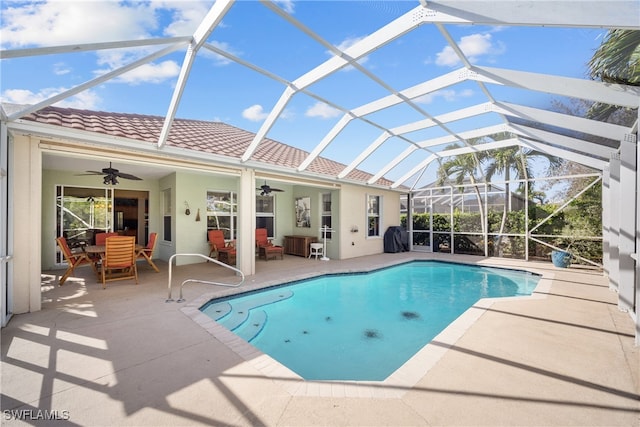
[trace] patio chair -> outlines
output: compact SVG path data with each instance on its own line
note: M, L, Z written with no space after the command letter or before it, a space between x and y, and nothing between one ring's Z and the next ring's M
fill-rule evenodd
M102 233L97 233L95 236L95 245L102 246L106 245L105 244L106 238L116 236L118 236L118 233L112 232L104 232Z
M101 260L101 275L103 288L106 288L106 282L118 280L135 279L136 284L138 284L138 279L136 262L135 237L131 236L113 236L107 238L105 242L105 252Z
M146 259L147 262L156 272L160 272L158 268L155 264L152 259L153 253L155 249L157 237L157 233L154 232L149 234L149 240L147 246L138 250L136 255L138 259L141 258Z
M67 269L63 276L60 279L59 286L62 286L67 279L72 275L76 267L83 265L91 265L95 272L97 272L94 262L87 255L87 254L81 251L77 251L73 252L68 245L65 237L58 237L56 240L59 247L68 265Z
M258 257L267 260L280 256L280 259L283 259L284 248L281 246L274 245L271 239L268 238L268 232L266 228L260 228L256 230L256 246Z
M256 249L260 249L258 248L266 246L271 246L273 245L272 240L268 238L268 230L265 228L259 228L255 230L256 244Z
M210 249L209 258L215 253L215 258L219 260L221 252L228 252L236 249L232 245L225 242L224 234L222 230L214 230L208 230L208 238Z

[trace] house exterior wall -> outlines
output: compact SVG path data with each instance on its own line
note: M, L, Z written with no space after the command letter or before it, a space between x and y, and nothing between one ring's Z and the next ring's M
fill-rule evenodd
M400 198L401 194L396 192L350 185L343 185L340 194L340 218L338 228L340 236L340 254L339 258L344 259L382 253L384 249L383 236L389 226L400 226ZM367 195L381 196L381 216L379 236L373 237L367 237ZM352 228L357 228L358 232L352 232Z

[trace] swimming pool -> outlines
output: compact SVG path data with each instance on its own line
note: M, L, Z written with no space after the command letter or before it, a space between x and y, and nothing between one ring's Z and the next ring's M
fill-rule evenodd
M538 282L539 276L528 272L434 261L415 261L366 273L328 275L226 298L213 300L201 307L202 312L307 380L363 380L380 381L386 378L478 300L487 298L530 295Z

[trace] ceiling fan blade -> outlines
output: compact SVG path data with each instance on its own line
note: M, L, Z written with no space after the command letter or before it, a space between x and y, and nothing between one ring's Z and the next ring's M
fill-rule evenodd
M272 188L274 187L270 188L270 191L279 192L284 192L284 190L276 188Z
M96 175L102 175L103 173L104 172L92 171L86 171L86 173L81 174L77 174L74 176L79 176Z
M115 175L122 178L132 180L141 180L143 179L130 174L119 172L115 172L114 175Z

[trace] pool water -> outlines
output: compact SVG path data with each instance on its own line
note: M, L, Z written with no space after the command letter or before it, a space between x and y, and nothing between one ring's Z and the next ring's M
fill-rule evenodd
M212 300L201 308L203 312L259 349L307 380L358 380L381 381L390 375L464 312L482 298L531 295L540 277L527 272L432 261L415 261L367 273L328 275L222 299Z

